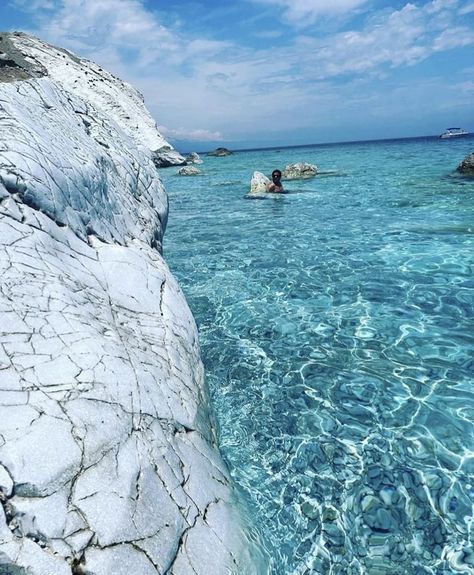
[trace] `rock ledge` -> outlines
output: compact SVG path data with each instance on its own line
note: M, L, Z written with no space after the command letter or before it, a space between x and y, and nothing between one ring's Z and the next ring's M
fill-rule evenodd
M0 573L24 575L190 575L263 573L256 551L246 536L234 503L234 489L216 446L195 323L181 291L160 253L168 212L167 198L155 166L153 152L166 144L144 106L141 96L131 87L91 63L24 34L1 34L4 82L0 83L0 276Z

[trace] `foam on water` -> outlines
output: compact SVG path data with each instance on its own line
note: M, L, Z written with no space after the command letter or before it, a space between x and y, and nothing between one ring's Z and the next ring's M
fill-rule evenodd
M181 178L171 169L162 172L170 198L170 222L165 238L165 255L184 290L199 327L203 357L220 432L221 449L253 515L260 536L272 559L271 574L423 574L474 573L473 530L474 478L474 395L472 384L474 369L474 181L452 176L455 166L474 148L473 140L445 141L426 139L238 153L224 158L204 157L201 178ZM254 169L267 173L301 160L335 173L285 184L291 193L257 202L245 198Z

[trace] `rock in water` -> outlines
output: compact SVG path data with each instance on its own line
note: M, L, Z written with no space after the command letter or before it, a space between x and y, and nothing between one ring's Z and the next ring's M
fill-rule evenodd
M197 168L193 166L184 166L177 171L178 175L190 176L199 175L201 174L201 171Z
M187 164L199 164L203 163L203 159L202 161L200 157L196 152L191 152L191 153L187 155L185 159L186 159Z
M255 194L266 193L266 184L270 183L270 179L262 173L256 170L253 174L250 185L250 193Z
M186 159L170 145L165 145L158 149L153 152L152 157L153 161L157 167L161 168L179 165L186 165Z
M458 172L469 176L474 176L474 153L472 153L467 156L464 159L458 166L457 169Z
M308 178L313 177L318 173L317 167L312 164L301 162L297 162L299 163L290 164L286 166L282 173L282 179L288 180L297 179L304 179Z
M217 157L227 156L232 154L232 152L226 148L220 147L215 150L207 153L208 156L219 156Z
M233 494L228 473L218 453L211 423L195 324L180 289L160 254L168 213L167 198L154 163L153 152L167 144L159 134L137 91L92 63L21 33L0 34L3 65L0 69L0 282L0 572L36 575L70 575L81 572L97 575L173 573L178 574L261 573L232 502Z

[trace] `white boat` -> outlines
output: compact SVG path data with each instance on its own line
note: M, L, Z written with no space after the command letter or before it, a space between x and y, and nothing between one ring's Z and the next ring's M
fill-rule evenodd
M464 136L469 134L469 132L461 128L457 128L453 127L454 128L449 128L444 132L440 135L440 138L445 139L457 137Z

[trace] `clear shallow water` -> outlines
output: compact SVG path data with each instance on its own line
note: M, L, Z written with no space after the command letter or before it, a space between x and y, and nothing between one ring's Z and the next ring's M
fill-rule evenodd
M199 327L204 365L219 426L221 449L236 482L250 508L261 539L271 558L271 574L356 574L382 575L474 573L473 537L474 466L474 182L450 175L457 165L474 147L474 139L447 141L422 139L236 153L224 158L203 157L202 176L180 178L173 167L161 172L170 197L170 217L164 245L165 256L184 291ZM286 183L288 194L256 201L245 198L253 170L268 172L296 161L314 162L321 170L336 170L336 174Z

